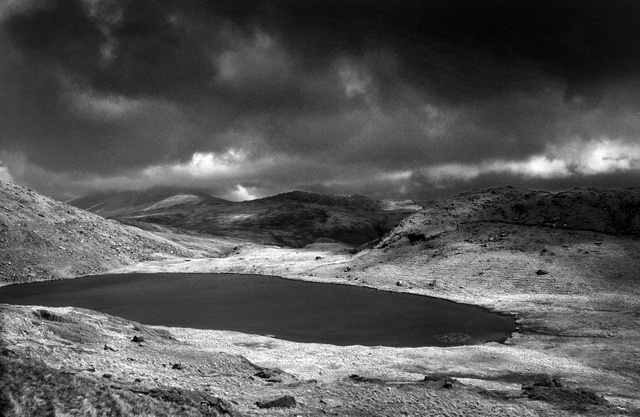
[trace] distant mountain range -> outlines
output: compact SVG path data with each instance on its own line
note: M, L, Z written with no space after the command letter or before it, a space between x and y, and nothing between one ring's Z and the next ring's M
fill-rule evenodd
M381 238L407 216L422 208L411 201L382 201L359 195L340 196L300 191L294 191L251 201L233 202L218 198L200 190L169 188L154 188L146 190L95 194L70 201L69 204L97 214L145 229L154 230L163 227L218 236L231 237L258 243L292 247L301 247L321 239L329 239L352 245L360 245Z
M68 204L100 215L104 217L112 217L128 213L159 208L164 208L176 205L187 205L196 204L205 201L212 201L227 202L227 200L220 199L200 190L172 188L168 187L157 187L141 191L119 191L100 193L90 195L82 197L69 201Z

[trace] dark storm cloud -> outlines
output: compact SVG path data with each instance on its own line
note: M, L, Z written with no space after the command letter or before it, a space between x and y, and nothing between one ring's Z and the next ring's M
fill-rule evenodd
M3 140L26 152L31 160L52 169L100 170L104 172L120 167L142 166L171 158L186 159L196 150L221 150L230 145L218 136L234 126L263 121L265 112L277 115L316 111L325 112L336 104L335 91L322 76L311 71L303 73L278 65L278 53L286 60L286 53L268 45L257 45L256 34L233 24L223 15L213 14L204 20L200 12L207 11L206 3L188 4L148 1L97 2L90 4L67 0L36 4L32 9L13 14L4 22L5 44L14 57L6 62L3 77L10 90L5 105L7 119L16 123L4 124ZM74 89L104 99L125 99L143 101L136 114L116 120L86 120L68 105ZM226 62L236 73L229 80L221 79L220 68ZM25 116L37 119L25 124Z
M281 34L289 46L297 49L311 64L322 65L327 57L347 53L359 55L370 49L384 47L398 54L405 75L415 81L436 85L443 80L445 89L455 83L462 97L517 87L524 88L536 86L519 85L520 80L503 71L494 72L492 67L517 67L523 62L532 64L542 71L552 74L570 82L569 93L594 85L611 77L637 77L637 69L640 62L640 34L637 30L640 20L639 7L635 1L547 0L529 1L489 0L480 2L464 0L409 1L393 2L376 0L362 1L291 1L262 2L263 7L249 12L253 17L249 22L262 21L260 14L268 14L267 26ZM482 65L488 65L491 71L483 72ZM446 71L438 72L442 64ZM432 79L435 72L440 78ZM442 95L452 98L450 93Z
M405 190L424 188L432 166L461 166L460 179L478 178L554 171L566 176L577 162L566 149L570 142L589 148L597 140L616 148L614 158L635 146L640 135L640 30L640 8L635 1L563 0L514 1L510 0L444 0L391 2L378 0L228 0L211 2L192 0L54 0L11 3L0 10L0 46L4 55L0 67L0 160L17 179L18 162L62 175L140 177L142 170L163 165L194 173L195 154L215 153L216 164L221 155L243 156L234 163L257 164L261 169L235 178L256 188L304 187L318 189L340 183L344 190L396 188L397 184L380 185L376 178L406 178ZM469 174L482 169L496 170L492 161L521 161L511 171ZM546 154L542 168L530 158ZM604 169L622 169L626 165L603 163ZM357 173L371 178L362 182ZM266 161L279 161L271 168Z
M35 6L32 10L11 16L6 23L7 32L17 47L26 52L33 64L57 65L100 91L124 94L131 96L147 95L170 96L179 93L193 93L203 84L211 69L201 42L185 29L168 21L168 10L156 2L145 0L107 3L98 1L93 8L77 0L56 0Z

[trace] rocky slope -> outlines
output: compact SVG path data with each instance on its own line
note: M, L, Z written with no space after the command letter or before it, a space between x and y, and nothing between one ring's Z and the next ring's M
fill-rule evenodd
M461 227L482 223L541 227L551 230L594 232L606 234L640 236L640 188L614 189L576 189L555 193L520 189L513 187L502 187L469 192L433 203L403 221L378 244L379 249L404 239L412 243L431 239L442 233L457 230Z
M172 242L136 228L130 227L40 195L28 189L0 179L0 284L64 278L93 274L117 267L160 257L193 255L190 251Z

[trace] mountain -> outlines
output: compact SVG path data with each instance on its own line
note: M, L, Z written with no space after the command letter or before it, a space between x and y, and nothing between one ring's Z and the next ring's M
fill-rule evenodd
M315 242L319 239L329 239L352 245L359 245L378 239L395 227L401 219L416 211L419 207L405 202L394 204L357 195L349 196L339 196L299 191L295 191L256 200L239 202L226 201L212 197L186 203L177 196L170 196L166 193L150 192L107 198L88 197L71 202L98 214L110 213L112 217L123 223L150 230L158 230L157 226L236 239L249 242L287 247L301 247ZM181 204L173 204L177 200Z
M258 409L256 403L291 396L297 401L296 413L306 415L467 415L639 415L640 278L640 189L575 189L556 193L507 187L476 190L438 201L425 202L419 210L413 202L378 201L358 196L325 196L321 194L294 192L248 202L199 201L192 204L151 203L117 217L174 239L178 244L41 196L22 187L0 181L0 284L69 277L118 267L118 273L216 273L257 274L410 293L478 305L512 316L517 329L506 342L468 345L451 348L402 348L301 344L241 332L149 326L81 308L0 305L0 415L100 414L145 415L273 415L291 410ZM319 243L296 249L252 244L280 239L287 245L301 245L313 237L366 229L390 212L400 222L377 240L357 251L344 251L344 245ZM181 244L191 248L222 244L221 256L194 258ZM442 331L442 340L465 342L466 333ZM207 235L206 231L229 235L228 240Z
M378 210L381 206L380 201L372 199L366 196L358 195L339 196L319 193L300 191L293 191L264 198L262 201L293 202L328 206L333 207L349 207L364 210Z
M608 189L578 188L561 192L534 191L507 186L467 192L444 200L433 202L406 219L377 245L383 247L406 238L412 242L429 240L443 233L470 228L479 224L534 226L553 230L557 229L569 231L587 231L617 235L640 235L640 188Z
M200 190L165 187L156 187L140 191L118 191L94 194L82 197L69 201L68 204L100 215L104 217L112 217L123 214L139 211L150 210L169 207L179 205L191 205L203 202L228 202Z
M0 180L0 284L64 278L97 273L120 266L130 264L160 256L188 256L192 253L183 247L145 231L118 223L58 201L53 200L10 182Z

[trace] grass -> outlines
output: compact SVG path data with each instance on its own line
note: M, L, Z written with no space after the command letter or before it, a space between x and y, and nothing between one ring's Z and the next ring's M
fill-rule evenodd
M43 417L48 416L188 416L217 415L214 410L203 411L182 401L172 402L161 401L152 396L139 394L98 382L89 377L66 374L36 362L9 358L0 358L0 416L12 417L25 416Z

